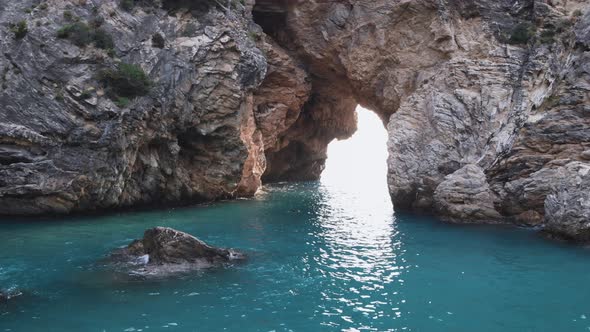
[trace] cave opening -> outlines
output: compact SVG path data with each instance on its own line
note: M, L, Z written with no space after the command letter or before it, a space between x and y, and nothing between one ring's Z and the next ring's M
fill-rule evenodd
M388 135L382 121L376 113L358 105L356 112L358 119L357 130L352 137L344 140L333 140L328 147L326 166L321 177L322 184L332 186L366 192L387 191L387 143Z
M288 43L289 35L287 31L287 18L288 20L287 8L289 4L289 0L257 0L252 12L253 19L262 29L264 33L273 38L275 41L284 46Z

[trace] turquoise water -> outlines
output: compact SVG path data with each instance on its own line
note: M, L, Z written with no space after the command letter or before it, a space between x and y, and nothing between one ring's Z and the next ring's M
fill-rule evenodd
M22 289L26 294L5 305L0 304L0 331L94 331L98 332L127 331L413 331L438 332L535 331L565 332L590 330L590 250L544 240L530 230L498 227L446 225L431 218L406 215L394 215L385 184L387 135L375 114L359 112L359 133L351 140L331 144L327 168L321 182L315 183L270 186L255 199L214 204L210 206L54 221L19 222L4 219L0 224L0 288ZM237 248L249 254L248 262L164 280L140 281L113 275L102 259L112 250L142 236L144 229L155 226L167 226L191 233L214 245Z
M590 331L589 250L544 240L531 231L512 228L446 225L429 218L394 214L385 191L377 193L320 183L295 184L267 187L266 193L253 200L220 203L209 206L153 212L131 213L73 220L20 223L4 220L0 227L0 286L26 290L26 295L0 307L0 331L455 331ZM135 281L114 278L104 270L99 260L112 249L121 246L142 235L143 229L157 225L168 226L192 233L214 245L235 247L245 251L250 257L246 263L192 274L169 280Z

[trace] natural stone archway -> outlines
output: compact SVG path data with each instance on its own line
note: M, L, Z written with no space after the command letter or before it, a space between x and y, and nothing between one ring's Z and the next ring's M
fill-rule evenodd
M530 224L542 222L545 198L559 182L558 177L551 177L562 165L586 159L589 126L582 110L588 97L582 82L575 66L583 61L587 40L588 17L581 18L580 11L587 9L582 1L359 1L312 1L284 2L280 20L261 20L264 30L305 65L312 78L312 102L306 105L303 118L283 136L291 143L277 152L267 153L269 180L286 180L316 178L323 162L322 146L339 134L328 131L318 122L327 119L349 136L354 129L350 108L358 102L376 111L389 127L389 187L396 209L436 213L448 220L467 222L510 222ZM315 161L314 167L297 164L308 157ZM317 111L315 101L331 98L342 103L325 101ZM274 165L290 165L286 171ZM319 130L325 138L317 140Z
M502 107L505 113L509 112L521 70L528 64L527 49L521 46L508 46L502 40L519 22L531 20L536 5L532 1L515 7L512 1L498 4L459 2L419 1L284 2L283 22L272 21L278 31L272 31L273 26L263 26L267 32L305 64L313 79L312 100L332 99L345 102L341 104L322 102L321 113L310 108L309 114L323 114L306 126L318 128L322 119L354 119L347 115L357 102L375 110L390 127L391 171L390 182L394 201L398 208L428 208L432 206L433 184L440 183L444 176L460 168L461 164L473 163L480 159L490 136L506 122L507 114L498 115L493 123L485 118L487 110ZM490 30L489 23L498 24L499 33ZM488 103L487 108L477 106L482 97ZM439 124L437 117L452 122ZM457 132L457 123L463 127L463 132ZM292 149L294 154L301 153L300 149ZM426 183L416 183L417 178ZM262 18L262 25L269 23ZM509 49L513 54L505 55Z
M355 107L359 104L376 112L389 130L388 184L395 208L435 213L453 221L498 222L535 223L543 220L546 205L554 212L566 196L553 178L589 161L590 128L585 105L588 101L587 52L590 47L588 5L582 0L467 0L332 0L328 1L268 0L237 2L229 14L215 2L145 1L130 9L121 8L116 0L92 2L48 0L48 6L26 13L34 1L4 3L0 15L1 58L0 125L0 214L66 213L147 204L175 204L252 195L264 181L317 179L324 167L328 142L351 136L356 129ZM148 94L125 103L113 99L99 72L117 67L120 62L138 64L153 82ZM57 36L57 31L69 23L66 9L100 36L110 35L114 44L107 51L94 41L85 46ZM26 34L17 36L8 23L29 22ZM553 193L558 197L547 204L544 198Z

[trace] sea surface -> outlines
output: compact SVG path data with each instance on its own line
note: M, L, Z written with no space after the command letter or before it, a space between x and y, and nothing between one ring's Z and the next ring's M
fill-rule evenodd
M0 220L0 289L21 290L24 294L0 306L0 331L46 332L53 331L84 332L149 331L324 331L525 332L561 332L590 331L590 249L545 240L533 231L511 227L449 225L429 217L395 214L389 198L386 182L387 135L380 120L368 112L360 112L359 133L350 141L331 143L327 168L320 182L267 185L256 198L195 207L147 212L119 213L98 217L21 221L4 218ZM166 226L190 233L216 246L235 248L248 254L248 261L220 268L207 269L164 280L140 280L115 274L105 260L110 251L141 237L146 228Z
M506 227L448 225L431 218L394 214L386 192L381 195L318 182L299 184L280 184L267 187L256 199L217 203L213 205L153 212L125 213L101 217L25 222L3 220L0 226L0 286L24 291L24 295L0 306L0 331L361 331L590 331L590 250L546 240L529 230ZM145 229L154 226L167 226L191 233L214 245L231 247L244 251L249 257L248 261L225 267L205 270L170 279L142 281L114 277L101 261L110 251L140 237Z

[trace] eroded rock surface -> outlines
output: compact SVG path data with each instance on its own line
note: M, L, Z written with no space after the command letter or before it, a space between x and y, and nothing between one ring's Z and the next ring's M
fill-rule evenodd
M134 241L124 248L114 251L110 256L116 261L133 267L132 272L136 274L156 276L163 276L179 272L184 272L196 269L206 268L236 260L241 260L246 257L237 251L213 247L189 234L165 227L157 227L146 230L142 239Z
M568 239L587 242L590 238L590 192L588 189L590 185L590 165L574 162L563 167L560 167L557 171L562 177L562 182L557 187L552 189L550 194L546 197L544 205L546 216L546 231L552 234Z
M314 75L314 82L339 82L333 91L347 91L353 95L355 101L375 111L389 126L389 189L396 209L431 212L454 222L507 222L539 226L544 223L546 197L563 179L554 175L557 168L574 161L588 161L588 124L587 55L590 18L587 12L589 7L585 1L357 1L344 2L300 2L290 5L283 29L289 37L284 40L307 64ZM284 149L281 161L297 155L301 149L290 152ZM476 177L470 170L479 169ZM331 112L340 112L334 106Z
M32 0L2 3L0 35L3 54L0 58L0 214L64 213L137 205L189 202L252 195L264 181L316 180L323 170L329 141L350 137L356 129L355 107L360 104L378 113L389 132L388 186L396 209L435 213L455 222L505 222L533 225L547 224L547 230L558 232L557 224L567 223L555 207L578 188L559 175L571 163L590 164L589 92L590 4L580 0L448 0L246 1L236 2L229 13L215 1L190 2L171 0L144 2L124 11L116 0L93 1L49 0L31 10ZM147 95L134 98L126 105L109 97L97 74L104 68L115 68L119 62L139 64L153 83ZM74 22L95 23L99 16L101 29L114 38L112 49L102 49L95 42L83 47L56 35L59 29ZM579 207L572 207L580 226L585 215ZM582 225L567 236L585 238ZM27 33L19 33L19 21L26 21Z
M463 167L459 170L445 177L444 181L439 184L434 194L434 201L437 214L447 221L462 223L469 222L481 222L492 223L501 220L500 214L495 210L494 203L497 199L491 191L487 182L486 177L482 169L476 165L470 164Z
M136 205L196 202L253 193L260 184L259 180L265 166L261 136L254 119L253 92L267 74L267 59L250 34L244 6L235 8L231 17L227 17L221 8L201 2L192 7L173 8L174 1L165 1L164 7L137 5L129 10L122 9L118 1L78 1L48 0L39 5L38 1L7 2L0 13L2 57L0 63L2 89L0 95L0 213L29 215L93 210ZM119 62L140 65L153 83L147 95L131 99L128 105L114 102L99 79L102 70L116 67ZM77 22L92 26L99 19L101 32L113 38L112 49L100 49L93 43L80 47L67 38L57 38L58 31ZM25 21L29 30L23 38L17 39L8 24ZM153 40L157 34L163 38L163 45L155 45Z
M4 291L0 290L0 304L6 303L11 300L15 298L23 296L23 294L21 291L17 290L12 290Z

